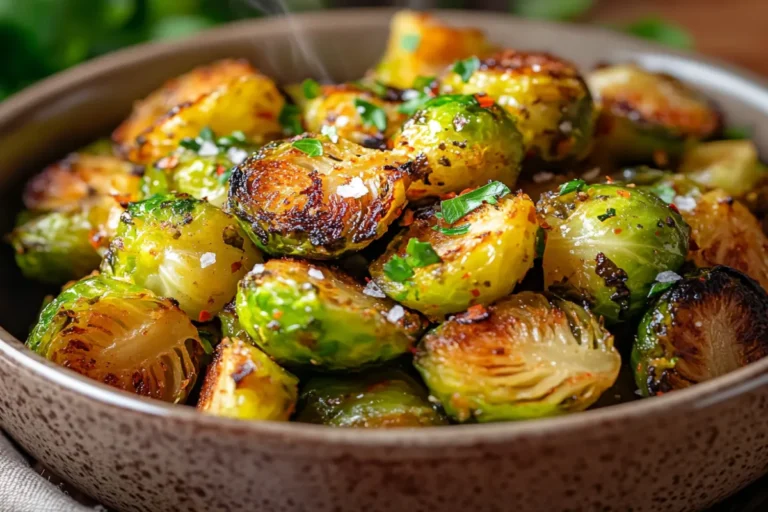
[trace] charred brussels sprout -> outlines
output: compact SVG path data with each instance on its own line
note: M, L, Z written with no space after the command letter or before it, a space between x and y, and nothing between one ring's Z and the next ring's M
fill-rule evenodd
M475 304L487 304L510 293L534 264L536 236L538 228L534 203L525 195L497 197L488 194L484 202L452 224L446 218L446 212L453 212L458 199L463 207L471 202L466 198L488 188L487 186L443 203L442 212L423 211L409 227L393 240L385 253L371 265L370 271L374 281L385 294L406 306L438 319L450 313L462 311Z
M655 195L638 189L615 185L585 185L577 179L562 186L560 194L550 193L539 201L538 208L547 232L543 263L545 285L549 290L588 305L595 314L602 315L610 322L626 320L634 316L644 308L647 296L656 276L663 271L677 271L685 261L689 242L689 228L681 216Z
M43 309L38 322L27 340L27 345L31 350L56 363L93 379L123 390L169 402L183 402L196 380L205 348L190 320L171 299L157 297L149 290L104 276L96 276L84 279L69 287Z
M691 276L675 282L673 286L662 294L641 321L632 355L632 365L635 370L636 383L645 397L687 387L728 373L768 355L768 295L757 283L736 270L720 266L709 269L701 269Z
M394 148L418 159L426 167L423 171L424 177L413 182L408 190L408 197L411 201L438 197L452 192L456 193L482 185L495 179L510 187L515 186L524 152L521 136L516 127L514 120L488 97L477 98L469 95L445 95L430 100L409 119L394 139Z
M121 220L117 235L102 266L102 271L146 287L160 295L172 297L178 301L182 309L194 319L203 322L211 319L235 296L238 281L257 263L262 261L261 253L250 240L234 218L208 203L185 196L162 196L158 195L144 201L131 204Z
M334 143L327 136L317 137L303 137L268 145L256 156L248 159L234 170L230 182L229 209L251 227L254 237L268 253L302 256L315 259L337 258L345 253L362 249L384 234L406 204L406 190L410 183L411 164L405 157L382 151L371 150L342 139Z
M528 419L583 410L593 404L617 379L621 363L620 356L613 346L613 338L592 315L576 304L560 300L549 300L541 294L524 292L506 298L485 310L468 312L454 317L427 334L418 345L414 363L433 395L439 399L448 414L456 420L485 422Z
M184 139L196 137L203 128L208 127L215 133L224 134L241 131L249 142L257 145L279 138L282 134L283 129L279 121L279 116L285 102L276 85L271 79L254 71L224 83L212 91L193 100L176 106L139 135L136 139L126 146L127 155L131 161L142 164L150 164L171 153Z
M681 209L684 218L690 226L692 243L687 258L700 267L709 267L719 265L725 265L741 271L760 283L768 291L768 239L762 229L759 222L745 206L724 192L717 190L708 193L699 198L692 209Z
M147 168L142 182L142 193L145 199L156 194L164 194L175 192L187 194L198 199L205 199L214 206L221 207L226 203L229 189L228 183L233 167L244 161L255 148L247 143L245 136L242 132L235 132L227 136L216 138L211 130L205 129L194 139L185 139L180 147L172 154L159 160Z
M237 338L226 338L216 349L213 362L208 371L201 393L198 409L211 414L245 420L261 420L288 421L295 407L298 394L298 379L278 365L257 348Z
M341 271L296 260L271 260L263 265L258 265L239 284L236 305L240 323L262 349L281 363L296 365L313 365L329 370L351 369L392 359L408 351L424 328L421 318L389 300L366 294L364 287Z
M460 61L441 79L440 91L444 94L472 94L485 93L506 109L516 120L529 156L549 162L579 159L585 157L591 146L594 121L594 109L591 95L577 68L570 63L545 53L529 53L506 50L474 64Z
M408 374L400 370L382 370L364 374L345 376L314 377L303 387L296 419L300 422L322 424L336 427L379 428L422 427L448 424L446 419L436 411L428 399L428 395L424 387Z
M453 62L475 56L483 57L492 52L493 48L482 31L471 28L458 28L445 26L428 14L409 11L398 12L393 18L390 27L390 35L386 51L382 59L369 75L369 79L378 81L387 85L403 89L410 87L418 77L436 75Z
M744 140L725 140L705 143L695 146L684 153L679 169L686 177L702 187L708 189L721 189L736 197L740 197L753 190L764 175L764 169L758 159L757 149L752 141Z
M699 93L671 76L644 70L634 64L603 67L593 72L589 77L589 85L601 108L597 132L598 152L608 154L621 161L634 162L655 162L659 165L665 165L667 158L678 158L688 144L711 136L720 128L720 116L712 104Z
M349 84L318 86L317 95L311 98L305 97L305 90L296 91L294 95L299 96L299 104L302 108L305 127L309 132L322 133L330 133L366 147L374 149L386 149L388 140L407 119L407 115L399 111L400 102L380 98L371 91Z

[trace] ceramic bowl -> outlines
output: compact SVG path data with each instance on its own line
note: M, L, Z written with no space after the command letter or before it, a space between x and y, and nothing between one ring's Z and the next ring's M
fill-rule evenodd
M0 426L34 457L94 498L120 510L293 511L330 512L428 511L693 510L712 504L768 471L768 359L721 378L665 396L559 418L523 422L397 431L370 431L333 429L315 425L235 421L200 414L190 407L166 405L119 392L55 366L26 350L22 344L44 291L20 278L9 250L3 246L0 267L0 349ZM250 21L223 27L181 42L135 47L88 63L47 80L0 104L0 231L7 232L19 203L20 184L42 165L110 130L128 113L132 103L169 78L202 63L229 56L245 57L284 83L311 76L340 80L356 78L377 60L384 47L391 10L355 10L305 14L293 18ZM524 21L498 14L446 12L441 15L450 23L483 27L494 41L510 47L548 50L573 60L585 70L599 62L634 60L696 84L716 99L732 124L754 127L757 144L768 150L768 91L758 78L704 59L675 53L598 28Z

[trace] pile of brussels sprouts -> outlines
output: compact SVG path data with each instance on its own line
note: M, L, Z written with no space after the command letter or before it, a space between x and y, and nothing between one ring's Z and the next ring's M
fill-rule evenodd
M408 427L528 419L585 410L607 391L616 395L619 372L631 372L643 397L678 390L741 367L768 354L768 242L762 224L768 179L751 140L724 139L723 121L714 105L693 89L671 77L627 64L597 68L585 79L572 64L549 54L496 48L479 30L447 27L426 15L403 11L394 18L390 42L382 61L358 82L322 86L311 78L283 89L244 61L226 60L197 68L172 80L140 102L108 142L94 144L45 169L29 182L16 229L8 236L25 276L65 288L43 308L26 344L31 350L65 367L119 389L169 402L194 404L206 413L249 420L294 421L363 428Z

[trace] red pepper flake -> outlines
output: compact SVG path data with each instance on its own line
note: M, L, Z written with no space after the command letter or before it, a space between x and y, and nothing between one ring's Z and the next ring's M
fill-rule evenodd
M282 310L275 310L272 315L275 320L279 320L283 317L283 313L284 314Z
M678 208L674 203L670 203L669 205L670 209L676 213L680 213Z
M212 319L212 317L211 313L205 310L202 310L199 314L198 321L201 322L206 322Z
M408 349L411 354L416 355L418 352L418 350L416 346L412 346Z
M618 235L619 234L623 231L622 230L621 228L618 228L614 229L614 234Z
M220 164L216 167L216 174L219 176L223 175L226 171L226 167Z
M606 183L611 184L615 183L614 182L614 181L610 176L606 176L605 179Z
M237 273L242 267L242 263L238 261L231 264L231 272L233 273Z
M474 298L479 297L480 293L481 292L477 289L472 289L470 292Z
M467 193L471 192L476 189L473 187L469 187L471 188L466 188L459 193L459 195L463 195Z
M653 154L653 160L655 164L659 167L666 167L669 163L669 156L665 151L661 150L656 150Z
M466 273L462 276L462 279L466 279L470 277L471 277L471 273L468 272Z
M447 200L452 199L456 197L456 193L455 192L451 192L446 194L445 194L440 197L441 200Z
M474 97L478 102L481 108L489 108L494 105L494 100L486 94L475 94Z
M466 314L467 318L471 320L475 320L488 317L488 313L487 309L481 304L477 304L472 306L467 309Z
M273 120L275 116L272 112L268 112L267 111L263 112L259 112L257 113L257 117L264 119L271 120Z
M90 244L94 249L98 249L102 247L104 240L105 236L101 232L94 229L90 229L88 238Z
M403 215L403 216L400 221L400 225L406 227L411 225L414 221L414 213L411 209L407 209Z
M625 190L621 189L617 191L617 195L618 195L624 198L630 198L631 196L630 192L629 192Z

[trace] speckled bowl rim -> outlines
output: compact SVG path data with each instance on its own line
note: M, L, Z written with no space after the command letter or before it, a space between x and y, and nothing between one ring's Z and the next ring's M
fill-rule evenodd
M668 395L557 417L516 422L462 425L436 428L389 430L336 429L318 425L267 421L251 422L218 417L201 413L192 407L169 404L131 394L91 380L70 370L59 367L30 351L19 341L0 326L0 353L8 363L21 367L47 381L118 411L134 414L150 415L243 434L281 436L285 438L336 445L446 447L468 446L477 443L503 443L518 438L536 438L616 421L655 415L660 417L672 410L679 414L686 410L704 409L717 403L768 385L768 358L726 375ZM288 25L286 18L246 20L210 30L187 40L139 45L98 58L44 80L0 103L0 128L31 107L59 94L68 94L94 77L146 59L172 55L181 50L201 48L210 43L245 38L252 30L271 31L278 37L284 35ZM512 22L578 32L587 35L600 32L614 40L618 46L639 49L664 58L678 58L679 62L699 67L701 73L718 73L722 79L734 81L729 87L768 105L768 82L754 74L710 58L705 58L643 42L599 27L516 19L502 14L444 10L441 15L461 20L465 24L482 26L486 23ZM369 24L379 26L382 17L391 15L395 10L390 8L365 8L296 14L300 23L307 26L332 24L336 30L343 30L345 26L359 28Z

